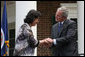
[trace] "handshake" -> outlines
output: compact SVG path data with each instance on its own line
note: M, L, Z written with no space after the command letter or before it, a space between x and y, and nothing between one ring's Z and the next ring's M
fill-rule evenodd
M39 44L48 48L52 46L53 41L54 40L50 38L45 38L45 39L38 41L41 43Z

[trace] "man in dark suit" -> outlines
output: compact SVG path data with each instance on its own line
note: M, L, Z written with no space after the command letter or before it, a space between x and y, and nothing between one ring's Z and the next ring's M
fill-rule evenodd
M58 8L58 9L56 13L55 18L58 23L57 23L52 26L52 30L51 35L53 37L45 39L45 41L46 41L48 45L46 46L49 47L47 46L51 47L52 55L55 56L78 56L77 43L77 27L75 22L71 20L67 19L68 13L68 11L66 7L62 7Z

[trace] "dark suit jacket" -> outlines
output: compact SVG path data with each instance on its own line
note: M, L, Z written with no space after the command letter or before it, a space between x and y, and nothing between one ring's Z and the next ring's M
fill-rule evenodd
M54 25L53 25L52 29L51 36L53 39L56 39L56 43L58 44L52 46L51 49L53 55L56 56L77 56L78 55L77 44L77 27L75 22L71 20L68 20L68 19L64 21L62 29L61 29L59 34L58 32L58 27L59 23L58 23Z

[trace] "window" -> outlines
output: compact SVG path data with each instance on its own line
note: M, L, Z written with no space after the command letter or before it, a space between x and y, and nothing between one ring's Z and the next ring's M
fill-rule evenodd
M15 29L10 29L9 32L9 46L10 44L9 51L9 56L13 56L14 47L15 45Z

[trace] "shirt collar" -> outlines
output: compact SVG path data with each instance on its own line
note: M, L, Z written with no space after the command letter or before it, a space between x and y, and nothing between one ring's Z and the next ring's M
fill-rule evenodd
M61 23L63 24L64 22L63 20ZM61 22L59 22L59 23L60 23Z

